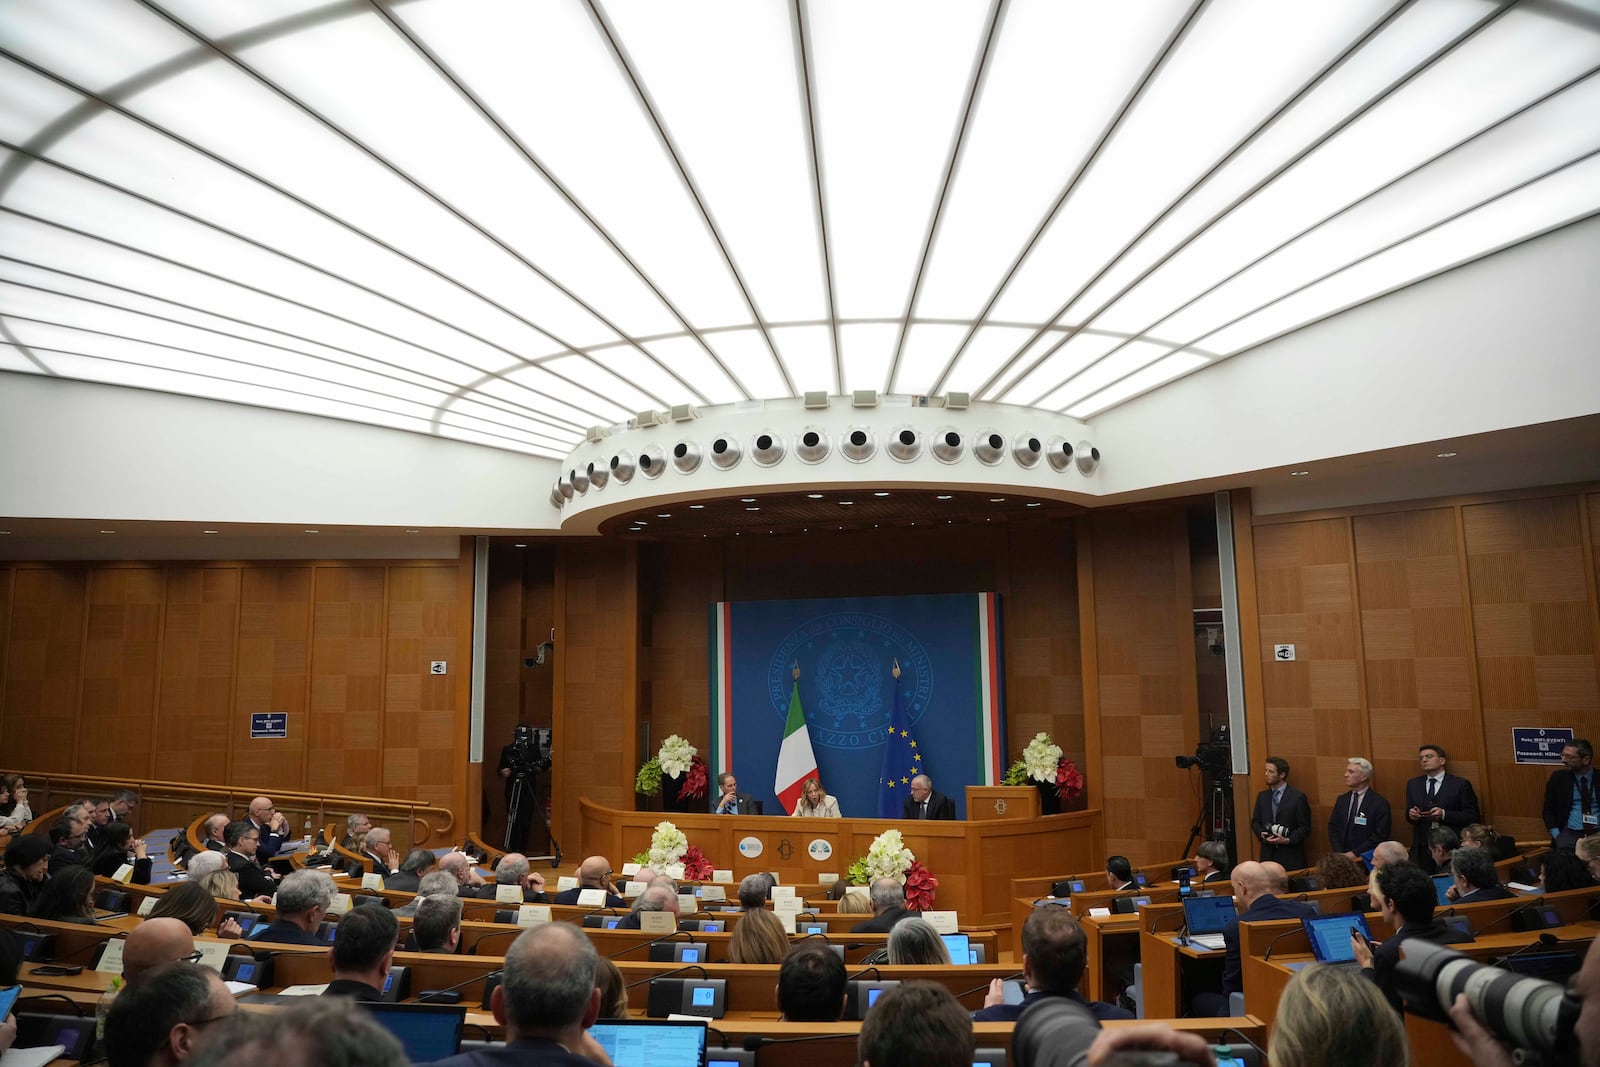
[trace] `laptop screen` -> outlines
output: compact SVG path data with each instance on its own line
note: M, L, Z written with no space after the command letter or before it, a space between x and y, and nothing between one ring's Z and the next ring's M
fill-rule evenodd
M1444 906L1450 904L1447 894L1453 883L1453 878L1447 874L1432 876L1436 889L1436 901L1439 906Z
M410 1062L421 1063L452 1056L458 1053L466 1009L465 1005L437 1005L372 1003L363 1005L381 1026L399 1040Z
M1223 933L1237 925L1237 915L1233 897L1190 897L1183 901L1185 918L1190 934L1210 934Z
M969 935L962 933L947 933L941 935L950 956L953 964L965 965L969 963L970 955Z
M1338 962L1355 960L1351 939L1351 930L1358 930L1363 937L1371 938L1363 915L1351 913L1301 919L1314 956L1318 962Z
M707 1043L707 1026L702 1022L655 1020L599 1020L588 1031L602 1047L616 1067L704 1067Z

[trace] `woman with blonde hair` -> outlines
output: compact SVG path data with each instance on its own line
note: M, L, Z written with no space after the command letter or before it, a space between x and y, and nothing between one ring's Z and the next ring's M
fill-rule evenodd
M792 815L799 817L823 817L840 818L840 812L836 799L826 793L817 777L813 776L804 780L801 789L801 796Z
M871 914L872 910L869 892L851 892L848 886L845 892L838 902L836 910L838 914Z
M212 897L237 901L241 899L237 873L229 870L219 870L201 877L197 883Z
M762 909L744 912L729 936L729 958L731 963L756 964L781 964L789 950L789 939L782 922L771 912Z
M1376 985L1359 972L1313 963L1299 970L1282 993L1269 1043L1268 1057L1273 1067L1408 1067L1410 1061L1406 1035L1400 1016L1391 1008Z
M924 919L914 917L903 919L892 928L888 940L888 962L892 965L948 965L952 962L947 946L930 922Z

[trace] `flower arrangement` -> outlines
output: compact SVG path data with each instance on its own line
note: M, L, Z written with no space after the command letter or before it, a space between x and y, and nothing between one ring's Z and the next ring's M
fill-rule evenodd
M1081 772L1071 758L1063 756L1058 765L1055 778L1058 796L1064 804L1072 804L1082 795L1085 785L1085 780Z
M687 798L705 798L709 784L708 770L696 747L679 735L673 734L664 739L656 755L642 765L636 775L635 787L638 794L652 795L660 788L663 777L684 778L678 795Z
M847 885L868 885L880 878L890 877L899 880L904 885L908 908L920 911L932 907L938 882L905 845L899 830L889 830L875 838L866 855L860 857L851 864L846 873Z
M648 857L649 866L659 871L668 870L674 867L681 867L681 862L689 848L686 836L672 822L664 821L657 824L652 835ZM681 872L672 877L682 877Z
M685 775L679 795L685 798L706 798L709 779L707 766L701 757L694 755L689 768Z
M713 866L697 846L689 845L684 854L683 861L684 879L701 882L710 881L714 875Z
M913 861L907 870L904 885L904 891L908 909L919 912L926 911L933 907L938 882L919 861Z
M1073 803L1082 795L1085 783L1082 773L1072 759L1043 732L1039 732L1026 746L1020 759L1011 764L1002 778L1002 785L1023 785L1031 783L1055 784L1057 797L1065 804Z
M664 774L676 778L681 776L687 771L698 754L698 749L679 735L671 734L663 740L656 757Z

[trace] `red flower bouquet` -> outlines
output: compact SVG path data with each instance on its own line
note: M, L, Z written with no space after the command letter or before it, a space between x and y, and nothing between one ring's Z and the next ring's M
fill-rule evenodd
M709 781L707 766L702 758L697 755L692 758L690 767L685 773L682 787L679 792L679 797L692 798L706 798Z
M1063 756L1058 765L1056 775L1057 794L1064 805L1073 803L1082 795L1085 784L1084 777L1070 757Z
M698 847L691 844L687 848L683 857L684 875L684 880L700 882L710 881L713 877L713 866Z
M935 901L936 890L939 883L919 861L913 861L906 872L904 890L907 909L918 912L932 909Z

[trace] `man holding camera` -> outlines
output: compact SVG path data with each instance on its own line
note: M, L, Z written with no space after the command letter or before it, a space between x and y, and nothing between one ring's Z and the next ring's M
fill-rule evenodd
M1265 789L1257 796L1251 823L1252 831L1261 844L1261 862L1278 862L1287 870L1298 870L1307 866L1304 843L1311 831L1311 810L1308 799L1304 793L1288 784L1290 765L1284 758L1275 756L1267 758L1264 769Z

